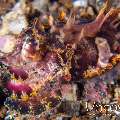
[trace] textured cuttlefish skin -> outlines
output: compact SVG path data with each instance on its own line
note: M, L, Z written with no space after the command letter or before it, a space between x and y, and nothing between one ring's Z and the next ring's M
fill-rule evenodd
M73 16L68 24L67 22L67 24L63 30L65 32L66 30L66 36L65 34L66 39L66 43L71 44L75 50L75 54L76 59L73 60L73 64L74 63L76 63L76 67L75 64L73 66L73 75L75 70L80 72L75 73L78 74L78 78L83 77L83 76L86 78L92 77L98 75L100 75L102 70L102 73L108 69L111 69L113 65L113 61L119 61L119 54L120 38L118 37L116 37L120 30L119 29L120 21L118 17L119 13L120 13L120 9L116 9L114 8L108 9L109 5L109 1L106 1L106 2L105 6L101 10L96 18L93 22L86 24L78 25L74 25L74 18ZM89 67L93 67L92 69L88 69ZM100 41L101 38L101 42L98 43L97 41ZM85 71L83 75L80 75L84 72L82 71ZM70 36L70 40L69 38L68 36ZM107 50L106 48L107 46ZM96 68L97 66L97 70Z
M11 54L4 57L3 61L7 63L10 67L7 68L8 73L11 76L8 81L6 81L4 86L12 93L10 98L6 100L6 105L14 109L16 104L20 107L16 109L19 110L21 114L27 114L31 113L34 114L37 106L42 106L38 114L40 114L51 106L54 107L58 104L60 99L61 99L61 95L58 95L58 91L61 91L62 81L67 80L77 81L83 78L91 78L100 75L110 69L120 61L120 38L118 34L120 31L120 22L118 16L120 9L108 9L108 5L109 1L107 0L105 5L98 15L95 20L89 23L85 24L75 25L75 12L71 13L70 17L64 27L57 31L60 38L62 37L63 41L57 44L56 39L59 41L54 35L48 36L44 36L44 40L42 44L39 44L41 40L41 37L36 29L32 28L27 28L29 29L21 33L20 41L21 45L15 47L18 48ZM25 107L27 111L22 111ZM60 47L62 43L63 48ZM38 35L36 36L36 30Z
M10 78L6 81L7 80L3 77L2 76L2 81L4 81L4 87L10 92L8 93L12 93L10 97L5 101L6 106L11 107L9 108L14 108L15 104L18 104L16 105L22 108L20 109L24 109L24 107L27 107L27 110L23 112L23 111L18 108L17 108L20 113L23 114L27 114L31 112L33 113L31 114L36 114L36 112L35 113L36 107L40 105L43 109L37 113L38 114L40 114L45 111L45 104L47 107L49 103L52 99L52 104L55 108L55 103L59 104L59 97L57 97L57 94L53 95L53 91L54 92L60 89L60 79L62 78L63 72L62 74L62 69L56 61L56 53L49 53L44 60L38 63L34 63L34 65L32 65L30 64L22 68L14 67L9 67L8 65L7 72L10 76ZM34 71L32 70L36 68L36 70ZM30 65L31 65L31 69L30 66Z

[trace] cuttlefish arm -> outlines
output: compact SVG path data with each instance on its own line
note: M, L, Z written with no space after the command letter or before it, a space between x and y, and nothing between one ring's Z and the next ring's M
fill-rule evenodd
M82 30L81 31L80 35L80 39L84 37L95 37L96 33L99 32L99 31L103 25L107 21L109 20L111 22L117 17L120 11L120 9L112 9L106 14L105 15L106 9L107 9L109 4L108 3L107 1L104 7L100 12L95 21L92 22L84 26Z

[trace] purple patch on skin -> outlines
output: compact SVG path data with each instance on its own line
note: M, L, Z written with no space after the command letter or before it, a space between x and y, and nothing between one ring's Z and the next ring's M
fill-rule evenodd
M24 80L28 78L28 73L22 69L20 68L16 68L10 67L9 70L12 75L13 73L18 80L19 76L21 78Z
M6 88L11 91L13 91L18 94L19 93L25 92L24 93L30 94L32 91L31 87L28 86L30 85L19 83L18 84L11 81L10 80L7 84Z

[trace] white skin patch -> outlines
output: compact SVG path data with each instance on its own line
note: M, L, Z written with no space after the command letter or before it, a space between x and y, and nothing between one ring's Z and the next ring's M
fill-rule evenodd
M108 63L111 56L113 55L110 50L110 47L106 39L99 37L97 37L95 41L96 44L98 49L99 54L98 63L97 62L98 66L102 67L106 67Z
M0 39L0 50L5 53L7 53L12 52L15 46L16 42L14 37L9 35L4 35L6 36L1 36Z

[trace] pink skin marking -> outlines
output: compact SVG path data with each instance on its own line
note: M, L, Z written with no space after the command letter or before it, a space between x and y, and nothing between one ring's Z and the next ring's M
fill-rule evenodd
M21 93L23 92L28 94L32 92L32 88L31 88L26 84L19 83L17 84L11 81L10 80L7 84L6 88L11 91L14 91L16 94Z
M7 83L6 87L8 90L13 91L16 93L20 93L24 92L27 93L31 93L32 92L32 88L30 87L28 87L30 86L22 82L21 83L19 82L20 83L15 83L15 82L11 80ZM9 69L10 73L14 74L16 79L20 78L19 77L23 79L24 80L26 80L28 77L28 75L23 69L19 68L14 68L16 67L12 68L14 67L9 67Z
M24 80L28 78L28 73L22 69L21 68L9 67L9 69L10 73L15 75L16 78L20 78L19 77L23 79Z

